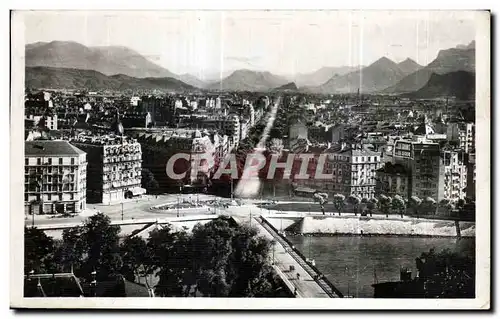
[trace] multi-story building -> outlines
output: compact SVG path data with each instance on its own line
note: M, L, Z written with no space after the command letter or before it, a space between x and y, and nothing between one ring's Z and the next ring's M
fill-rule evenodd
M341 123L335 125L330 128L331 134L331 138L330 142L334 143L338 143L343 140L347 137L346 130L346 125Z
M233 147L237 145L240 140L240 120L236 114L230 114L229 116L225 115L199 116L197 117L191 116L191 119L197 123L190 122L191 126L195 126L201 129L213 130L217 130L223 135L227 135L230 139Z
M25 213L45 214L46 213L78 213L86 210L86 184L87 166L86 153L66 141L57 141L41 140L35 141L25 142L25 193L24 197L25 205Z
M309 179L302 180L298 179L293 181L295 185L299 186L312 188L332 195L338 193L346 195L344 196L355 195L364 198L373 198L375 195L376 176L374 172L381 167L381 155L382 154L361 148L358 144L337 149L327 149L320 154L316 154L309 162L308 169ZM329 178L315 179L316 171L320 169L324 174L332 176ZM320 155L326 156L323 168L320 168Z
M466 193L466 197L472 200L475 200L476 194L476 157L475 153L469 153L467 157L467 178Z
M109 203L123 200L125 198L130 197L144 193L145 191L141 186L141 166L142 158L141 145L134 139L129 137L112 135L96 136L89 136L81 135L71 140L71 143L86 152L89 164L87 176L87 197L89 202L100 203Z
M145 96L141 98L140 102L141 108L141 113L149 113L151 117L151 125L154 126L160 125L173 126L175 122L177 103L172 98L168 97ZM182 103L180 103L180 107L182 107Z
M444 159L444 191L443 198L453 200L464 199L466 195L467 177L467 169L465 161L465 153L460 150L442 150L441 155Z
M440 144L431 141L423 137L416 136L413 140L399 140L394 143L393 163L402 165L408 170L409 182L409 197L414 196L421 198L431 197L437 202L443 199L457 200L465 198L465 191L467 184L467 168L465 162L466 157L462 150L452 149L441 149Z
M448 141L453 141L458 144L457 146L465 151L466 153L473 152L475 148L475 127L474 123L453 122L448 124L446 133Z
M211 174L216 166L216 160L223 158L230 150L229 139L212 132L189 129L134 129L126 133L136 137L142 148L143 156L143 167L151 171L162 189L173 189L182 186L189 185L197 187L201 187L206 185ZM195 155L203 154L212 157L213 161L207 161L208 167L206 172L199 171L197 176L191 176L192 166ZM181 174L186 172L184 179L180 180L171 179L166 173L167 164L172 156L180 153L188 155L189 159L178 158L173 165L173 169L176 174Z
M444 168L440 154L440 147L438 143L434 143L429 141L423 137L418 137L413 140L401 140L395 141L393 157L394 164L402 164L409 172L409 197L414 196L421 198L430 197L437 201L441 200L444 196Z
M409 198L409 176L408 171L403 165L399 164L385 163L385 165L376 171L376 181L375 194L377 197L381 195L392 196L398 195L404 198Z
M141 127L146 128L151 126L152 122L150 113L146 112L147 113L139 112L127 112L121 117L121 122L124 128Z
M58 128L58 118L57 114L49 115L33 115L31 114L27 116L27 119L32 120L33 120L35 126L42 126L47 128L51 130L57 130Z
M329 157L329 161L327 167L327 172L333 171L333 190L337 192L342 193L347 196L351 195L355 195L361 198L372 198L375 196L376 174L376 170L381 167L381 154L361 147L360 145L353 145L337 152L333 152Z

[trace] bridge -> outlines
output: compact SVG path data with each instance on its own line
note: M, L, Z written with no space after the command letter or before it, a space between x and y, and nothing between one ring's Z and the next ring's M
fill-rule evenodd
M272 255L273 267L291 292L298 298L343 298L343 294L327 280L317 268L306 261L306 258L285 238L281 236L276 228L260 216L249 216L248 221L244 216L238 215L239 216L232 215L233 219L239 223L250 223L250 225L256 227L261 235L273 241Z

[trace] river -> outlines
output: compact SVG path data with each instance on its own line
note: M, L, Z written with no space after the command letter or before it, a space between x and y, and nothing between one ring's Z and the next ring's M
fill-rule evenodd
M400 267L409 267L412 271L412 277L416 274L415 258L432 248L439 250L446 248L453 250L471 250L474 244L474 239L469 238L458 241L453 238L429 238L407 237L361 237L357 236L315 237L290 236L288 239L306 256L315 260L317 268L345 295L361 298L373 298L373 290L371 286L374 282L395 281L399 280L400 272Z

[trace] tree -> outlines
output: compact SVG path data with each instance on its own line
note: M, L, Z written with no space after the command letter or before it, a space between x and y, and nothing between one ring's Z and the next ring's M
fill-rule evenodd
M148 249L151 253L151 263L157 271L156 274L159 278L159 281L155 288L155 293L159 296L185 296L185 283L188 271L193 271L192 258L192 251L188 236L185 232L173 232L170 225L165 225L162 229L151 231L147 245ZM190 287L191 283L190 281L188 291Z
M368 207L369 199L365 197L361 199L361 214L362 216L366 216L366 211Z
M422 253L420 257L416 258L416 265L419 275L419 280L423 282L424 296L428 298L474 298L475 294L475 259L463 253L452 252L448 248L436 254L433 248L428 252Z
M324 216L325 214L324 206L326 202L327 203L328 198L328 194L326 193L320 193L316 192L318 193L314 193L313 197L314 201L319 203L323 214Z
M402 219L403 217L404 212L406 208L406 207L404 199L400 196L399 195L395 195L391 202L392 206L392 209L397 212L400 213L401 217Z
M122 266L119 245L119 237L120 227L112 225L109 217L101 213L99 213L88 218L82 227L68 229L63 232L63 243L61 246L62 256L62 261L65 266L70 266L75 269L75 274L80 277L90 280L92 271L96 271L96 280L107 280L115 277L120 271Z
M136 236L131 237L127 237L123 242L120 247L123 264L121 271L121 273L128 281L136 281L136 277L144 277L152 273L153 269L151 259L151 254L150 249L148 249L146 241L140 237Z
M373 213L378 204L378 200L375 198L371 198L373 199L370 199L367 205L368 211L370 215L371 217Z
M385 196L386 195L381 195L379 198L379 208L382 212L386 214L386 217L388 217L389 211L391 207L391 203L392 201L391 197Z
M420 210L427 214L435 213L435 211L437 207L436 202L433 198L429 197L426 197L422 202L420 206Z
M153 174L150 170L143 168L141 171L141 186L146 189L149 193L156 191L159 187L159 185L155 178Z
M86 244L83 237L83 229L79 227L73 227L64 230L62 236L62 243L58 250L58 254L61 265L63 269L62 271L68 271L68 269L73 270L75 274L79 275L82 268L83 262L83 257L85 253L86 248Z
M335 194L333 197L333 203L338 212L339 216L340 216L343 209L345 205L345 196L341 194Z
M24 270L26 274L30 273L32 270L36 273L45 273L52 270L53 266L54 242L52 238L47 236L44 231L34 228L24 228Z
M412 196L409 201L409 206L415 213L418 216L419 211L422 201L419 197L415 196Z
M347 203L348 203L353 206L355 215L357 216L358 210L359 210L359 206L361 202L361 200L358 196L352 195L350 195L347 199Z
M455 207L454 203L451 200L447 199L442 199L439 203L439 207L441 211L445 211L447 216L451 216L453 211Z
M192 234L197 281L199 290L206 296L221 297L254 297L273 296L280 284L273 272L269 262L269 255L272 243L268 240L258 235L258 231L254 228L236 224L230 219L221 217L204 225L198 224L193 230Z

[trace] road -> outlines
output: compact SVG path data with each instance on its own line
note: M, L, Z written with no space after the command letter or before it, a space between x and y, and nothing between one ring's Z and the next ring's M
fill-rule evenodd
M319 284L315 281L304 267L306 267L305 262L299 263L290 253L290 248L286 244L282 245L273 232L268 229L258 221L260 209L250 206L242 207L231 207L225 211L231 215L234 219L240 223L249 224L257 228L260 234L270 240L274 240L273 251L272 256L275 268L282 279L292 292L296 291L299 298L328 298L330 297ZM290 266L293 266L295 270L290 271ZM297 274L301 274L298 279Z
M152 218L173 217L177 217L177 209L162 210L150 208L155 206L169 203L176 204L178 195L176 194L164 194L166 195L151 196L147 195L140 199L126 200L123 203L123 219L137 219ZM109 216L111 220L122 220L122 203L116 203L111 205L99 204L87 204L87 211L73 217L54 217L50 215L35 215L35 225L52 225L82 222L97 212L101 212ZM207 200L212 200L216 198L215 196L200 194L180 194L179 201L191 201L196 202L198 198L200 203ZM212 214L212 209L208 210L208 206L203 208L187 209L179 209L179 216L192 215L208 214ZM27 216L25 223L26 226L31 226L33 223L32 216ZM228 199L219 199L228 201Z

